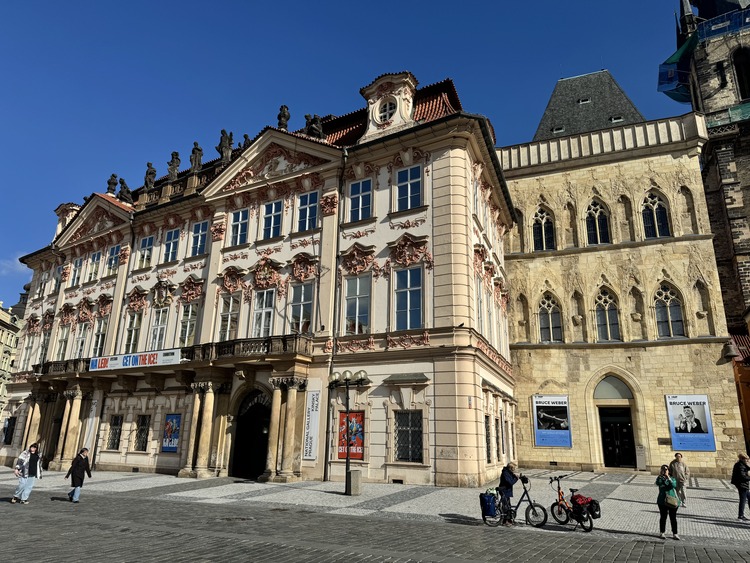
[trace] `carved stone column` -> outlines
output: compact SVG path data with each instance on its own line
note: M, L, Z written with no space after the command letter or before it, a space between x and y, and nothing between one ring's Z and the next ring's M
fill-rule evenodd
M296 445L295 439L296 421L296 403L298 387L300 387L304 380L292 377L286 379L287 393L287 402L283 442L281 470L279 476L284 480L288 480L294 476L294 453Z
M280 422L281 400L282 395L280 378L273 378L269 381L273 387L268 445L266 465L265 473L258 480L265 481L271 480L276 476Z
M196 477L201 478L215 477L215 473L209 470L209 463L210 449L213 430L214 404L214 384L210 381L201 383L205 390L203 410L201 421L201 433L198 444L198 451L196 463Z
M198 443L197 429L201 405L201 392L200 384L196 383L189 384L193 391L193 408L190 423L190 430L188 436L188 444L186 458L183 467L178 473L178 477L195 477L195 473L193 470L193 460L197 441Z
M29 401L29 413L27 419L26 429L22 445L23 449L27 449L30 444L36 442L38 437L40 420L40 407L39 400L37 395L31 394Z
M60 430L60 434L57 443L54 459L55 468L59 470L61 467L61 463L63 455L63 449L66 438L72 402L72 398L68 392L63 392L63 399L65 402L64 410Z
M70 405L68 421L64 444L63 454L61 459L61 463L72 459L76 456L80 437L79 435L81 426L80 421L80 415L81 405L83 394L78 386L66 393L70 399Z

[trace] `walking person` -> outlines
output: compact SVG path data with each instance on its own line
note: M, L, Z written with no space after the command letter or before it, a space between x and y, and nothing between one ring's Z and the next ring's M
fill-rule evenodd
M744 453L738 453L738 461L734 464L732 473L731 482L737 488L739 496L739 503L738 520L747 521L748 519L745 515L745 509L746 505L750 500L750 458Z
M510 500L513 496L513 486L519 480L519 475L516 473L517 467L516 463L510 461L502 470L498 490L499 494L503 495L503 501L506 507L510 507ZM507 518L503 521L503 525L509 527L514 525L513 521L511 518Z
M690 473L690 469L684 461L681 453L676 453L675 458L669 465L670 475L676 480L677 484L676 492L682 507L687 507L685 490L685 486L689 483Z
M680 540L678 533L676 514L680 503L676 493L677 482L675 478L670 475L669 466L665 464L661 466L659 475L655 483L659 489L659 493L657 499L657 503L660 513L660 519L659 523L660 529L660 538L665 540L666 521L668 515L669 517L674 540Z
M88 455L89 449L84 447L74 459L70 468L65 476L65 480L72 475L72 485L73 489L68 493L69 500L75 503L79 502L81 488L83 485L86 473L90 479L92 477L89 464Z
M33 443L25 450L20 455L14 467L14 474L18 479L19 482L14 495L10 502L12 503L29 504L28 499L37 479L42 479L41 457L38 452L38 443Z

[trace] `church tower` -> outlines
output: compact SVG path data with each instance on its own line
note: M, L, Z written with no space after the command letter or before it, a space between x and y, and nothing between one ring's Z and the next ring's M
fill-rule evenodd
M679 102L691 104L694 111L705 113L709 140L703 150L703 176L728 326L731 333L746 333L750 310L750 0L680 0L680 15L677 27L677 51L661 65L659 75L659 90Z

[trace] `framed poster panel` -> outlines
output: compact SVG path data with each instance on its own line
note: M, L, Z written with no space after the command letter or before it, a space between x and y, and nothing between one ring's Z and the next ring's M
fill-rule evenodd
M572 441L570 425L569 400L568 395L534 395L532 398L533 404L535 447L572 447Z
M707 395L666 395L667 416L672 440L672 446L674 450L696 451L716 451L711 415Z
M352 460L364 460L364 411L349 412L348 428L349 426L349 458ZM347 421L346 412L339 413L338 438L338 459L346 459L347 445Z
M168 414L166 415L162 441L162 446L161 451L167 453L175 453L178 451L180 430L181 426L181 414Z

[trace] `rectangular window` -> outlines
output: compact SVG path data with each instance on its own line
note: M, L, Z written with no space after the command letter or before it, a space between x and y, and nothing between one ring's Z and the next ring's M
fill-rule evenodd
M306 333L310 331L312 314L313 292L313 283L297 285L292 287L292 293L290 305L290 331L293 333Z
M135 440L134 447L134 451L147 451L149 430L150 428L150 415L138 415L137 419Z
M139 338L142 314L141 312L132 312L128 314L126 329L125 348L125 353L133 353L137 351Z
M419 266L414 268L399 271L395 272L396 283L395 288L395 300L396 330L402 330L422 328L422 268Z
M112 415L110 419L109 432L108 431L106 450L115 450L119 449L123 420L123 415Z
M31 356L33 347L33 339L30 335L26 335L24 342L23 354L20 367L21 371L26 371L30 369Z
M70 333L70 325L61 325L59 331L57 346L56 360L60 361L64 360Z
M138 269L149 267L151 265L154 242L154 236L148 236L141 239L139 250L138 263Z
M220 326L219 341L234 340L237 336L237 332L239 316L240 298L240 292L233 294L223 294L222 301L221 319Z
M49 271L42 271L39 282L37 288L37 292L36 297L42 297L46 293L47 285L49 281L49 277L50 275Z
M318 210L318 192L310 192L312 193L302 194L299 197L298 222L298 231L302 232L314 229L317 227Z
M417 165L409 168L398 171L397 178L396 211L404 211L422 206L421 182L421 166Z
M494 423L495 421L495 432L496 454L496 459L499 463L501 460L501 451L503 450L502 439L502 433L501 428L500 419L496 417Z
M166 308L155 309L153 312L153 318L149 350L160 350L164 348L169 308L165 307Z
M100 251L96 251L91 254L90 259L87 278L87 282L95 281L98 277L101 260L102 255Z
M180 338L179 347L186 347L194 345L195 333L198 317L199 307L197 303L190 303L183 306L180 331Z
M247 243L248 239L248 209L243 209L232 213L231 234L231 245L233 246Z
M51 334L50 330L45 332L43 332L41 345L40 348L39 363L42 364L46 362L50 339Z
M121 250L120 245L110 247L107 260L106 275L107 276L113 275L117 273L117 269L119 266L119 255Z
M270 336L273 331L273 325L275 289L266 289L266 290L255 291L253 325L253 338L261 338Z
M80 323L77 328L74 344L74 358L79 359L85 357L86 353L86 348L87 338L89 330L89 323Z
M102 317L97 320L94 335L94 339L92 357L101 357L103 354L109 317Z
M74 260L71 274L71 278L70 287L75 286L80 284L84 261L83 257Z
M485 434L486 456L486 463L491 465L492 461L492 451L491 428L491 423L490 416L485 415Z
M361 181L350 184L350 221L354 222L371 218L372 212L372 182L369 178Z
M53 293L57 294L61 286L62 281L62 277L63 267L62 265L56 267L54 281Z
M265 240L281 236L282 200L275 201L265 204L264 209L264 216L263 239Z
M3 445L11 445L13 440L13 434L14 436L17 421L17 417L13 416L7 418L5 423L4 430Z
M354 278L348 278L346 281L346 291L345 334L365 334L370 332L369 321L370 294L371 292L371 275L367 274Z
M206 251L206 245L208 226L208 221L203 221L194 225L193 228L191 246L191 256L203 255Z
M179 244L180 229L173 229L166 233L163 262L172 262L177 260L177 256Z
M484 291L482 279L478 274L475 277L475 287L476 309L477 330L480 334L484 334Z
M423 431L422 410L400 410L394 412L395 432L395 461L422 463L423 459L422 451Z

